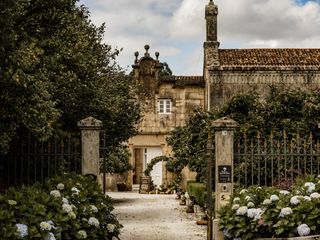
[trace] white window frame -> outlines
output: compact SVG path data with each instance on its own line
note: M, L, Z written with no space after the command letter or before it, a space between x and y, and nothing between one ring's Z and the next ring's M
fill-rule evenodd
M158 113L161 114L171 114L172 112L172 100L170 99L158 99Z

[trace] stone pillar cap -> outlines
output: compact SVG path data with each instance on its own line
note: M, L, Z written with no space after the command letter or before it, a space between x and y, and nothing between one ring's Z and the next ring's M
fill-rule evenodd
M237 122L230 118L226 117L221 117L223 118L218 119L214 121L213 120L212 127L216 128L229 129L237 128L240 125Z
M77 124L77 126L81 129L101 129L103 125L101 121L96 119L92 117L87 117L87 118L80 120Z

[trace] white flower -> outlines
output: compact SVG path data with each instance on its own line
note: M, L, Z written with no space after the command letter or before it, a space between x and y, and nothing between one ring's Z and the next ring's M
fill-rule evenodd
M97 213L98 212L98 208L96 206L92 205L90 205L90 211L94 213Z
M52 227L48 222L44 222L44 221L40 223L40 229L43 231L50 231Z
M307 201L311 201L311 198L308 196L304 196L303 198Z
M236 215L245 215L247 212L248 208L245 206L241 206L238 210L237 208Z
M88 221L88 224L96 227L99 227L99 223L98 219L97 219L94 217L90 217Z
M251 196L247 196L246 195L245 200L249 202L249 201L253 201L252 200Z
M49 232L43 240L56 240L56 239L53 233L51 232Z
M59 183L56 188L59 190L64 190L65 188L65 187L63 183Z
M234 204L235 202L239 202L240 200L240 198L239 197L235 197L233 200Z
M272 202L280 200L278 199L280 198L276 195L271 195L270 198L271 203Z
M115 225L113 224L107 224L107 229L109 232L113 232L115 229Z
M300 203L300 199L299 198L301 197L297 196L293 196L292 198L291 196L290 202L292 205L296 205Z
M87 237L87 235L85 231L83 230L79 230L77 233L78 237L81 239L86 239Z
M78 195L80 191L78 188L74 187L72 187L71 190L73 193L74 194Z
M282 208L280 214L279 215L280 217L284 217L284 216L292 214L293 211L292 210L290 207L284 207L286 208Z
M118 237L117 239L114 235L112 238L112 240L118 240Z
M307 192L310 193L314 191L315 189L315 184L312 182L307 182L303 185L306 187L307 187Z
M68 204L63 204L62 206L62 210L64 213L68 213L73 211L72 206Z
M298 226L297 229L299 235L302 236L306 236L310 234L310 229L307 224L302 224Z
M270 205L272 203L270 199L265 199L262 204L263 205Z
M239 209L240 205L239 204L235 204L232 206L232 210L236 210Z
M53 190L50 192L50 196L51 195L57 198L60 197L61 197L61 195L59 191L60 190Z
M242 189L240 192L240 194L244 194L245 193L249 191L246 189Z
M258 213L257 209L253 208L249 209L248 208L247 215L250 219L251 218L255 218Z
M66 198L62 198L62 202L65 204L69 204L69 200Z
M315 192L311 194L310 197L314 199L316 199L320 198L320 194L317 192Z
M28 235L28 226L24 224L23 224L18 223L14 225L17 227L17 234L21 237L29 236Z
M280 192L278 193L285 195L291 194L290 193L290 192L286 190L280 190Z
M76 219L76 214L72 211L73 212L69 212L68 215L71 219Z
M265 211L260 208L257 208L256 210L256 214L254 218L254 220L258 220L262 218L261 217L264 212Z
M248 202L247 206L248 208L252 208L256 205L252 202Z
M9 200L7 201L9 205L17 205L17 202L14 200Z

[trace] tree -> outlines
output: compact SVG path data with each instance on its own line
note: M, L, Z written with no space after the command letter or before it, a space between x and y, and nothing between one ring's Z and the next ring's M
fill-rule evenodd
M173 149L173 160L174 168L182 169L186 165L192 170L197 172L197 179L204 182L206 175L206 145L210 124L215 120L221 117L230 117L239 123L239 127L235 135L236 137L245 133L249 136L256 136L257 132L267 135L273 132L274 136L282 135L285 130L289 138L296 137L297 132L301 136L309 136L311 131L313 138L319 139L318 123L320 122L320 90L311 91L296 89L288 89L281 87L271 86L269 94L264 98L256 92L251 92L239 94L235 96L225 105L219 110L212 112L195 111L184 127L177 128L171 132L171 136L167 139L168 143Z
M14 1L6 0L0 2L0 105L0 149L3 151L7 150L11 139L16 135L19 128L28 128L41 139L47 139L55 129L72 130L76 128L76 122L90 115L102 121L108 134L108 144L116 146L136 133L135 125L140 117L139 107L133 102L134 90L130 88L131 78L125 75L115 61L119 51L102 42L105 26L95 27L89 19L90 14L87 8L77 5L77 0L20 0Z

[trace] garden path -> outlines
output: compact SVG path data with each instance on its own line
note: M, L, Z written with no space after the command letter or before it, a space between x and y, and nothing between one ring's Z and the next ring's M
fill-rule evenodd
M108 192L107 194L113 198L115 210L113 212L124 227L121 232L120 236L121 240L206 240L206 226L197 226L194 214L186 214L184 206L180 206L174 195L140 194L136 192Z

